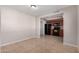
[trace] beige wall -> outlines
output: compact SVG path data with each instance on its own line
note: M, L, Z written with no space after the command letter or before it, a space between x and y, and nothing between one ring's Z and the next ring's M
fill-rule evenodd
M77 6L72 6L68 7L64 9L63 10L64 16L63 14L64 22L64 44L72 45L73 46L77 46Z
M13 41L16 41L21 40L26 38L30 38L35 36L35 17L33 16L28 15L19 11L13 10L15 9L5 8L1 8L1 32L0 39L1 41L0 45L3 44L9 43Z
M45 27L46 21L44 19L40 19L40 36L44 36L45 34Z
M78 46L78 52L79 50L79 6L77 6L78 8L77 12L78 10L78 15L77 13L78 17L77 25L78 29L77 27L78 30L77 35L78 40L77 38L78 42L77 40Z
M35 34L36 32L36 37L39 38L40 38L40 17L36 17L35 25L36 27Z

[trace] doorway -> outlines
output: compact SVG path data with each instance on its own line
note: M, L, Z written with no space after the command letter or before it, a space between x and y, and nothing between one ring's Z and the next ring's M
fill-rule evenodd
M45 26L44 24L45 28L45 35L47 35L58 36L63 37L63 18L59 19L49 20L47 20Z

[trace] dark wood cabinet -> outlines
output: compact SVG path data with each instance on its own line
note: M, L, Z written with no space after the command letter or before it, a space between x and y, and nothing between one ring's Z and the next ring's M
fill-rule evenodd
M62 38L63 36L63 29L59 31L61 32L59 34Z
M47 35L51 35L51 24L45 24L45 34Z
M59 32L60 34L60 23L54 23L53 28L54 26L53 31L53 33L51 33L55 36L60 36Z
M63 38L63 18L60 19L50 20L47 21L47 24L45 24L45 28L46 26L45 30L45 34L58 36L62 36ZM54 24L57 24L58 27L55 27ZM53 25L53 29L52 27ZM47 28L47 29L46 30L46 28Z

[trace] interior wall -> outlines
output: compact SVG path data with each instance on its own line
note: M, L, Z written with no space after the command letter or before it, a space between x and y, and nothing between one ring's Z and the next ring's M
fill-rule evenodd
M77 35L78 41L77 40L78 48L78 52L79 50L79 6L77 6L78 10L77 9L78 13L77 15L78 15L77 27L78 27L77 30L78 31Z
M36 38L40 38L40 26L41 28L40 23L40 17L36 17L35 25L36 27L35 34L36 32Z
M15 41L21 40L27 38L25 39L30 38L31 38L35 36L35 24L36 26L35 21L35 17L33 16L31 16L16 10L8 8L1 8L1 33L0 38L1 42L0 45L8 43Z
M77 46L77 6L69 6L71 7L64 8L63 13L65 14L63 15L64 21L64 44L72 45L73 46Z
M42 19L40 19L40 36L44 36L45 34L45 27L46 21Z
M1 8L0 10L0 36L1 34ZM0 38L0 42L1 44L1 40Z

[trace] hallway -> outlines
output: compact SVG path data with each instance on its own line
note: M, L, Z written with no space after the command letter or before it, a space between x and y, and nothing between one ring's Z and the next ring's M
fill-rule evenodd
M1 47L0 46L1 52L8 53L76 53L77 52L77 48L63 45L62 40L62 38L61 37L49 36L45 36L40 38L38 39L39 38L35 38L27 40L13 44Z

